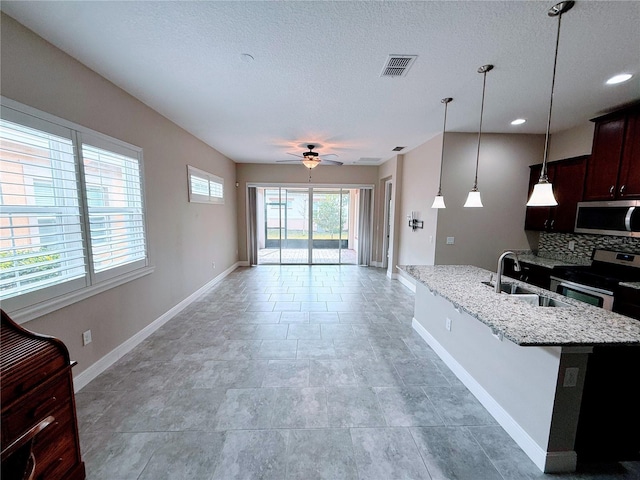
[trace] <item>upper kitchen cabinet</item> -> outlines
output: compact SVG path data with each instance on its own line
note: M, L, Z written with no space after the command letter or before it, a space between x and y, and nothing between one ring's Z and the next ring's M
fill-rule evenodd
M632 109L617 112L593 120L596 124L593 143L592 154L587 164L587 168L583 200L590 200L633 199L640 198L640 107L636 106Z
M542 230L563 233L573 232L578 202L582 201L584 181L588 156L580 156L547 164L547 173L549 180L553 185L553 190L559 205L552 207L527 207L525 222L525 230ZM534 185L538 182L542 164L530 166L529 197Z

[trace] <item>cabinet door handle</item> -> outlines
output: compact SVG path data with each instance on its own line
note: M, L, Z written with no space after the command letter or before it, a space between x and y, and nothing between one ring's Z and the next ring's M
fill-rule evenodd
M613 196L615 188L614 184L613 186L612 184L609 190L610 197L611 196Z
M556 219L552 220L550 224L550 228L553 229L554 224L555 220Z
M548 220L547 218L544 222L543 228L546 229L548 224Z
M622 185L619 191L619 193L621 196L625 193L623 193L625 189L626 185Z

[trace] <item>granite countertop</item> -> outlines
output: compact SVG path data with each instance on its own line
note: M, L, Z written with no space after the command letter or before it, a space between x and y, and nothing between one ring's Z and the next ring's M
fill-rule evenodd
M568 261L559 260L543 257L538 256L530 253L531 254L518 254L519 261L530 264L536 265L547 268L552 269L555 267L566 266L575 266L577 263L572 263Z
M536 307L516 298L517 295L498 294L490 287L480 283L488 280L493 272L473 266L459 265L425 266L411 265L397 267L428 288L432 292L452 302L455 307L465 311L490 327L494 334L502 335L516 344L524 346L581 346L627 344L640 345L640 322L625 316L586 304L510 278L504 280L510 283L515 283L535 292L570 303L568 308Z
M623 287L626 287L640 290L640 282L620 282L619 285Z

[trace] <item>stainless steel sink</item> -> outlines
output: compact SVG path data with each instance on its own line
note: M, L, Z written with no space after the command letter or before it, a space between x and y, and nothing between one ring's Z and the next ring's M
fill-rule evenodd
M545 307L559 307L563 308L567 307L571 307L571 305L565 302L542 295L534 294L522 294L515 297L520 300L524 301L534 306Z
M514 298L524 301L534 306L545 307L571 307L571 305L565 302L544 295L540 295L531 290L512 283L501 283L501 291L510 295L514 295ZM492 288L495 286L492 282L484 281L481 283Z
M511 283L503 282L501 285L501 290L503 293L520 295L518 294L534 294L533 291L515 284ZM494 289L495 284L487 281L480 282L481 283Z

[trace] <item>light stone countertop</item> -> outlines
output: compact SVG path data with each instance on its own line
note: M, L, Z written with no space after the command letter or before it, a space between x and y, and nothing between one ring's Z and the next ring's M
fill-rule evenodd
M515 283L535 292L571 304L568 308L538 307L517 299L517 295L498 294L490 287L480 283L488 280L493 272L473 266L463 265L452 265L430 266L409 265L397 267L433 292L452 302L455 307L465 311L491 328L494 334L500 334L518 345L527 346L582 346L628 344L640 345L640 321L568 298L517 280L505 277L504 282Z
M621 286L640 290L640 282L620 282L619 285Z
M555 267L564 266L576 266L577 264L566 261L559 260L543 257L538 256L533 254L518 254L519 261L530 264L536 265L547 268L552 269Z

